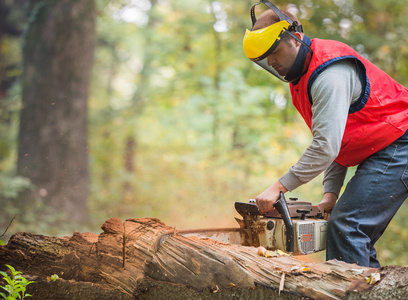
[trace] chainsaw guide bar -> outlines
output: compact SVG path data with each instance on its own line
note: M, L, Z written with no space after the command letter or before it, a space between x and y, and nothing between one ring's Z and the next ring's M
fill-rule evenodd
M287 201L281 191L280 197L274 205L274 210L263 215L261 215L257 205L252 202L235 202L235 208L237 212L243 219L235 218L241 228L217 228L175 231L177 230L162 233L155 241L154 248L156 252L160 250L160 246L170 237L180 235L186 237L195 237L203 239L210 239L228 244L235 244L245 246L257 247L262 246L270 250L281 250L296 255L302 255L312 253L326 249L327 227L327 221L323 219L317 207L308 202L292 200Z

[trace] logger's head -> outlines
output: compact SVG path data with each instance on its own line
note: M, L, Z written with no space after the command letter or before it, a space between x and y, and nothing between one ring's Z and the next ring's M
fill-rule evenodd
M261 0L261 2L266 4L270 9L264 11L256 20L255 13L255 6L260 3L256 4L251 8L252 30L246 30L243 42L244 51L247 57L280 79L286 82L294 81L298 78L292 78L292 76L287 76L293 67L301 45L305 45L311 53L310 47L302 41L304 36L302 26L299 21L290 13L281 11L274 5L266 0Z

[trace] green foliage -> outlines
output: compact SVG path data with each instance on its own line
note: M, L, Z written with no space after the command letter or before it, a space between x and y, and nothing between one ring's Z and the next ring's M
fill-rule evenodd
M50 280L54 282L59 279L59 276L56 274L54 274L50 276Z
M3 174L4 175L0 175L0 198L9 199L14 199L18 197L19 193L20 193L25 190L34 188L33 187L29 179L24 177L18 176L10 177Z
M5 272L0 272L3 277L3 279L7 284L3 286L0 286L6 293L0 293L0 296L4 299L8 300L12 300L23 299L27 297L31 297L31 295L26 293L26 287L35 281L29 281L21 275L23 272L16 271L11 265L6 265L9 269L11 273L11 277Z
M0 203L2 207L0 214L0 228L6 228L8 221L21 212L21 208L15 205L15 199L20 196L23 192L28 191L33 189L33 185L31 183L29 179L19 176L12 176L8 174L10 173L0 174ZM24 218L31 214L29 213L22 218ZM33 207L31 207L29 211L33 211Z

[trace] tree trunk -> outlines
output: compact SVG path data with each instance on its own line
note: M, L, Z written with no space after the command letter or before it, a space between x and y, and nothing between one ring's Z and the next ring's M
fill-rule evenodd
M34 2L23 49L24 74L23 79L23 106L21 110L18 155L18 174L29 178L35 184L38 194L45 199L45 203L65 212L72 222L84 220L87 216L88 174L87 121L87 99L95 40L95 30L96 8L94 0L48 0ZM25 199L20 199L20 206L29 206Z
M376 269L343 263L335 260L323 263L308 263L289 256L268 257L260 256L256 248L221 243L213 240L193 237L185 237L156 219L129 219L123 223L118 219L113 218L103 224L101 235L75 232L72 237L49 237L26 233L19 233L13 236L6 246L0 247L0 268L4 269L4 264L9 264L36 282L28 288L34 299L212 299L325 299L402 299L408 294L408 269L401 267L387 267ZM367 284L366 278L378 273L381 279L374 284ZM174 232L158 248L158 241L167 232ZM55 273L61 278L54 281L47 279Z

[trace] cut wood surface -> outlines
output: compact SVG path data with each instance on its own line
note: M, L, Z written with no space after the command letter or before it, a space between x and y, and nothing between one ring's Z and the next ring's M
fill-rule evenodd
M11 265L36 282L28 287L34 299L243 299L404 299L408 294L408 268L391 266L378 269L363 267L338 261L318 262L306 262L290 256L282 255L267 257L259 255L258 248L227 244L208 239L182 236L159 220L151 218L122 220L113 218L103 223L101 235L75 232L71 237L51 237L27 233L18 233L12 236L7 245L0 248L0 269L5 270L4 264ZM55 273L60 278L55 281L49 279ZM378 277L376 282L367 283L367 279ZM162 237L164 233L172 233L164 241ZM158 239L163 242L158 245Z

